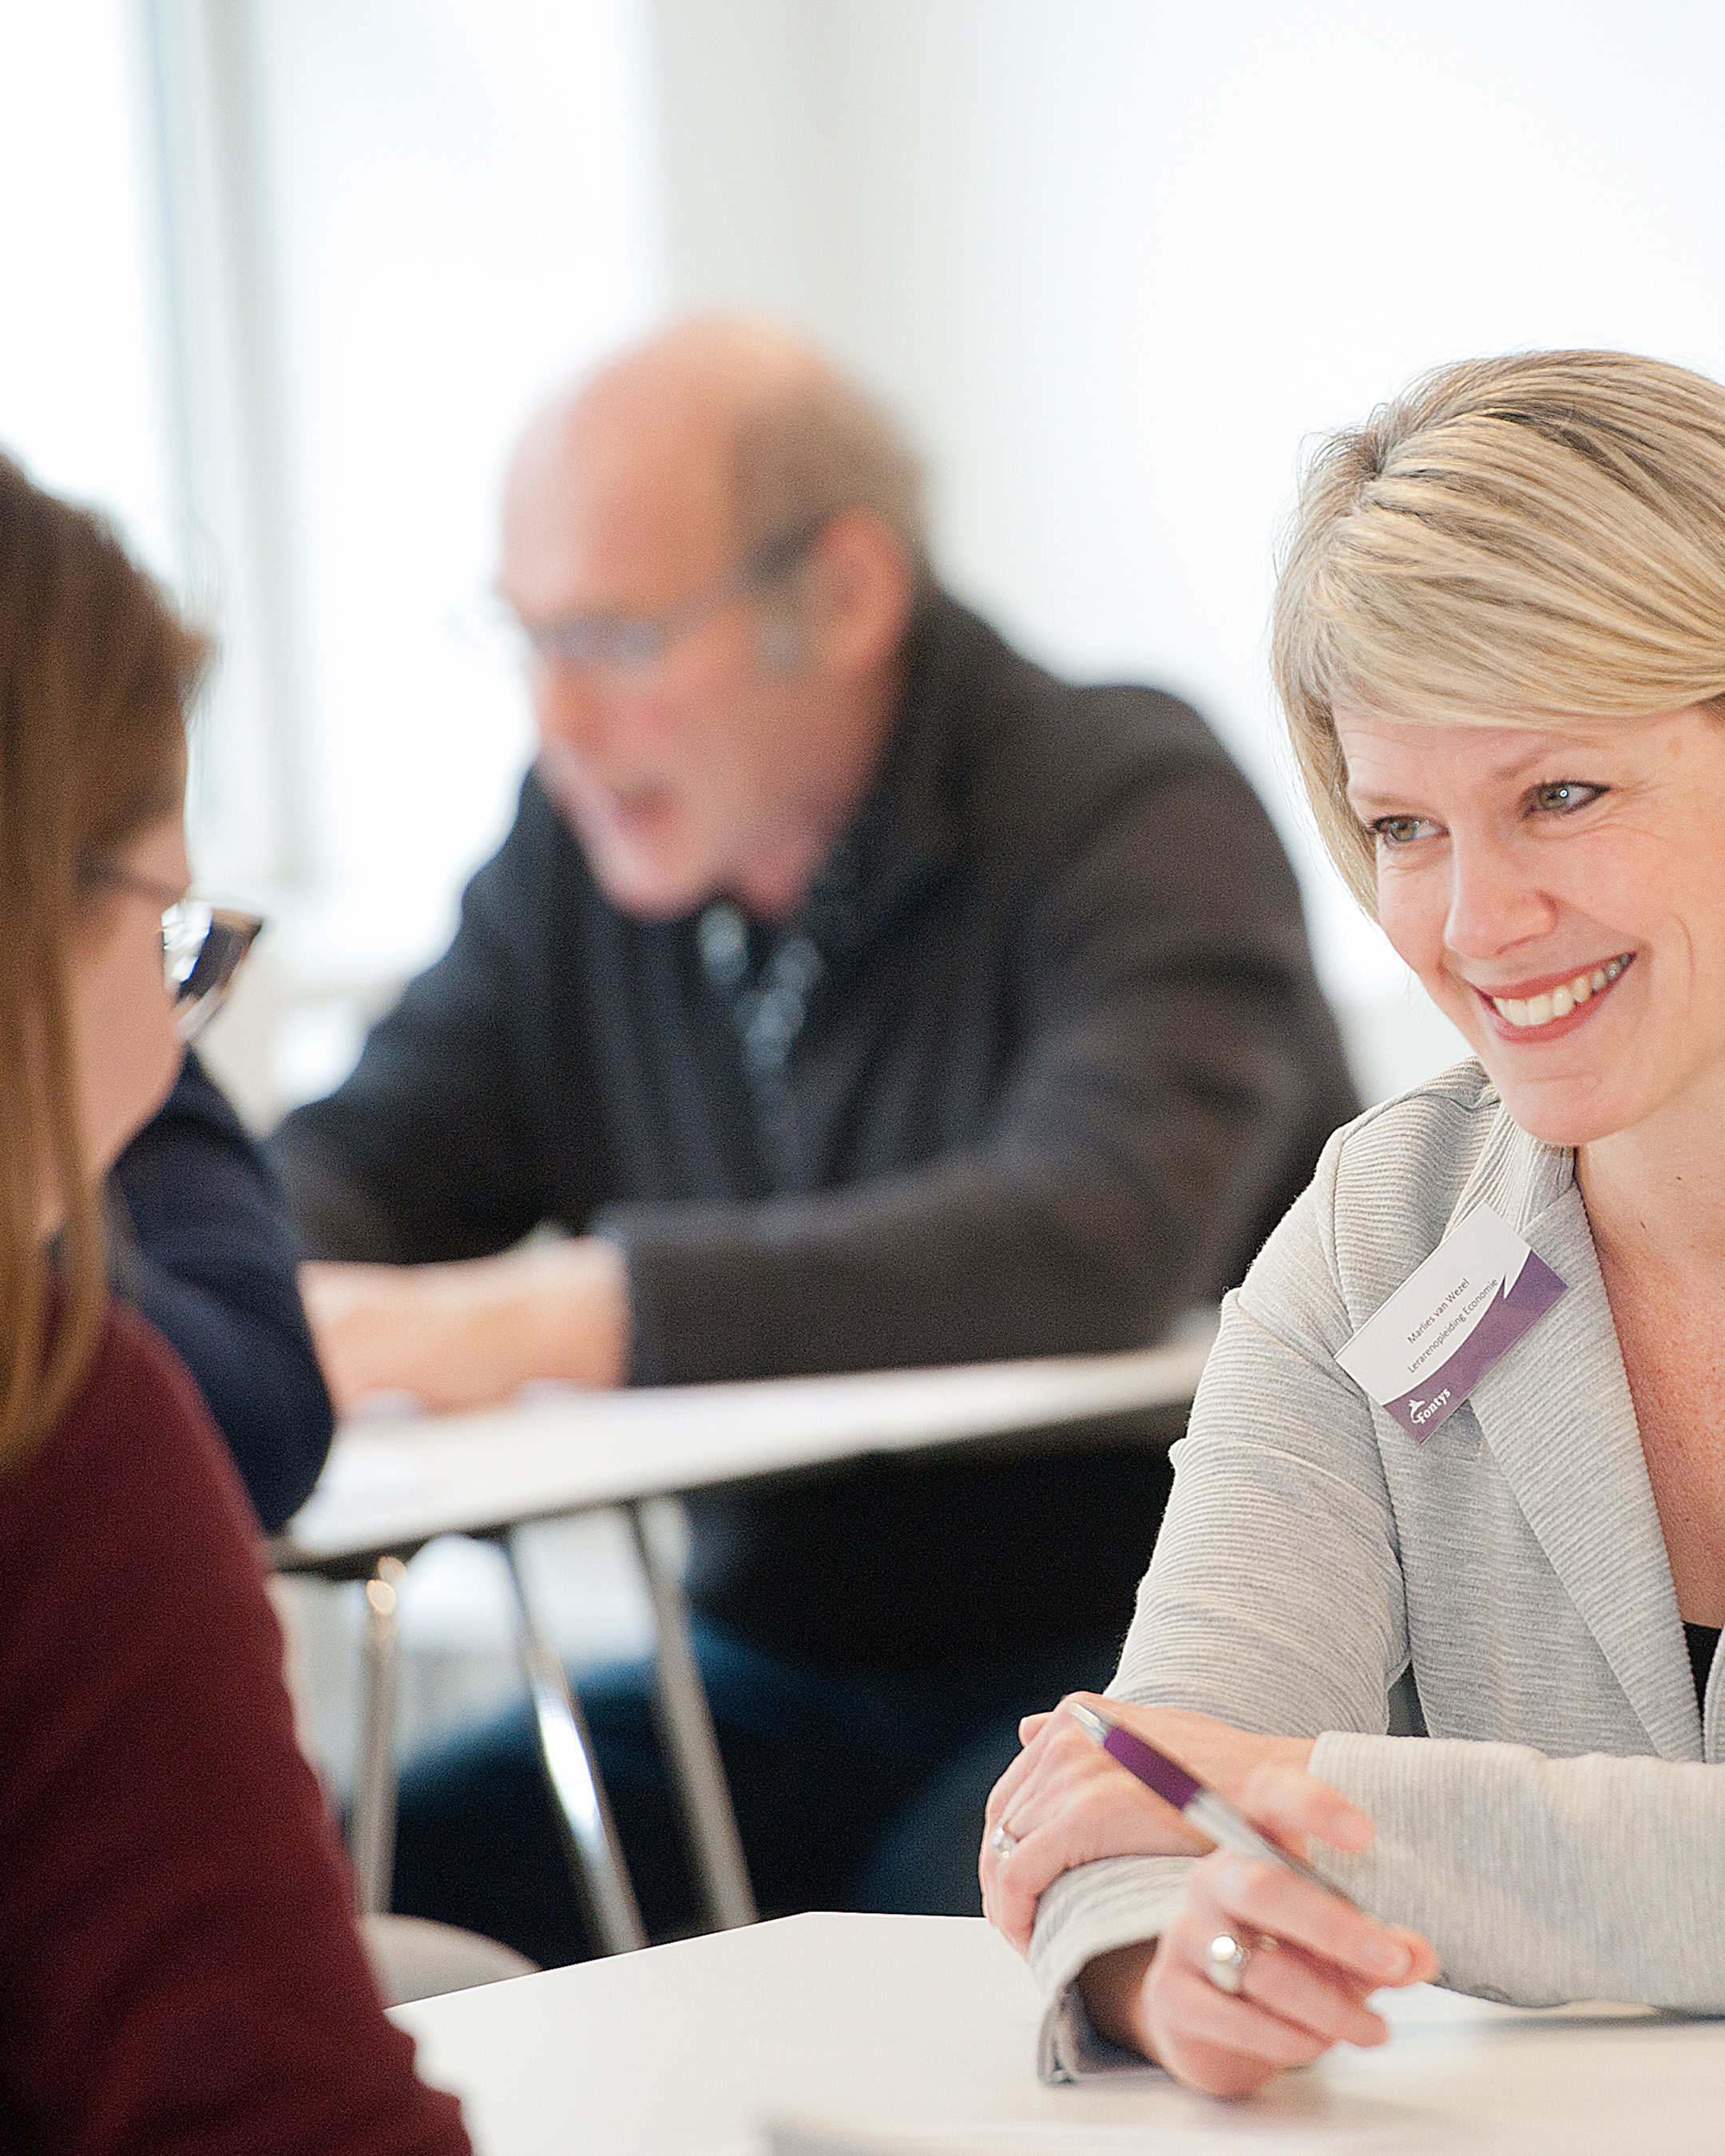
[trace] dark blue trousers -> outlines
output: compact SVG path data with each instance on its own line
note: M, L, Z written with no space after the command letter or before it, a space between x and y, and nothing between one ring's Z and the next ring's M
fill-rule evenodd
M814 1909L980 1914L976 1860L987 1792L1018 1751L1017 1721L1075 1688L1100 1689L1114 1671L1117 1640L1045 1651L939 1676L894 1676L838 1670L773 1653L697 1620L694 1636L757 1900L764 1916ZM526 1701L486 1724L458 1732L409 1763L403 1775L394 1875L394 1909L464 1926L507 1943L547 1968L592 1953L540 1765ZM579 1679L580 1697L649 1936L658 1941L699 1929L703 1917L652 1716L650 1664L614 1665Z

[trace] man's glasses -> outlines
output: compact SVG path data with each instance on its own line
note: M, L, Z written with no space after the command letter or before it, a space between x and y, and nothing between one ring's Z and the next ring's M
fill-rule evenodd
M505 605L501 608L501 624L526 654L552 668L608 671L621 675L640 674L666 656L677 644L734 601L773 586L796 567L829 518L824 516L808 522L756 549L717 578L655 615L631 616L578 613L545 621L524 622Z
M191 897L177 896L170 886L98 865L87 871L83 880L87 887L130 891L162 905L160 932L165 985L174 1008L175 1029L182 1041L189 1044L213 1019L224 1001L240 967L266 924L262 916Z

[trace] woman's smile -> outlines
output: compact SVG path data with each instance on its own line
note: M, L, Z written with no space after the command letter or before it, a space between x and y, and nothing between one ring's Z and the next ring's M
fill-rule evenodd
M1500 989L1491 989L1476 982L1469 982L1501 1037L1522 1045L1537 1045L1563 1038L1594 1014L1633 961L1635 953L1627 951L1593 966L1585 965Z

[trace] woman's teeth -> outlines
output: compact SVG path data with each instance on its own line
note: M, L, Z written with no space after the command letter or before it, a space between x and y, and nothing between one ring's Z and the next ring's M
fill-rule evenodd
M1630 956L1615 957L1588 973L1581 973L1567 983L1527 999L1491 997L1493 1007L1508 1023L1519 1029L1533 1029L1570 1014L1575 1008L1615 982L1630 963Z

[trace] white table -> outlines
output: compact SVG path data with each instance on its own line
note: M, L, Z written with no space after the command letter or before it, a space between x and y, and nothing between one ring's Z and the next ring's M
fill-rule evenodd
M1384 1999L1397 2033L1376 2051L1341 2051L1244 2105L1214 2104L1152 2074L1080 2087L1044 2088L1033 2072L1040 1998L1022 1965L980 1920L815 1914L396 2008L392 2016L418 2040L421 2073L462 2095L475 2144L486 2155L758 2156L766 2122L787 2119L875 2129L880 2148L924 2152L1140 2150L1147 2156L1317 2156L1317 2151L1474 2156L1621 2156L1717 2148L1725 2139L1725 2025L1601 2008L1524 2014L1425 1988Z
M629 1512L654 1616L660 1702L671 1764L711 1921L721 1928L752 1921L753 1897L690 1639L680 1583L655 1527L655 1500L879 1454L1010 1442L1013 1434L1061 1427L1078 1445L1088 1428L1114 1435L1124 1417L1189 1403L1209 1349L1208 1333L1183 1344L1130 1353L910 1371L588 1394L547 1389L509 1408L455 1415L347 1424L317 1490L270 1550L279 1570L371 1579L368 1702L352 1835L365 1907L387 1907L394 1801L388 1676L393 1651L391 1565L440 1533L490 1535L501 1541L516 1586L521 1654L549 1780L567 1829L573 1869L608 1950L639 1947L644 1936L590 1745L558 1658L535 1614L511 1536L523 1523L590 1508L621 1507Z

